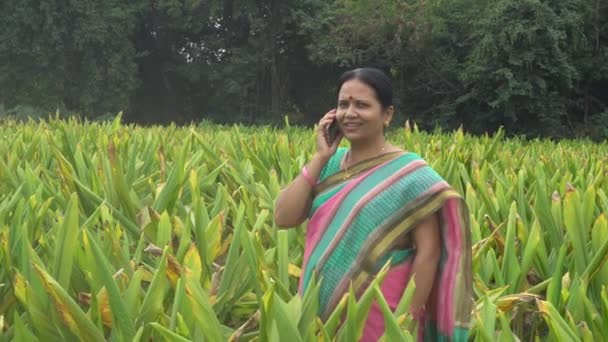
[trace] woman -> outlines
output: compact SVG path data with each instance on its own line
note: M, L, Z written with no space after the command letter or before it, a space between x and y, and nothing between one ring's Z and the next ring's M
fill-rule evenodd
M338 108L328 112L318 123L316 153L297 178L279 194L275 209L275 221L279 227L294 227L309 219L299 293L304 292L314 272L321 279L320 314L325 320L352 284L356 293L361 293L380 268L390 260L390 267L381 289L390 307L395 309L410 278L414 279L416 287L411 303L410 311L419 322L419 330L427 341L445 338L452 340L466 340L471 308L471 272L470 235L467 224L468 214L463 200L450 186L415 153L406 152L386 141L384 131L393 117L392 90L388 77L377 69L363 68L346 72L339 80ZM362 337L362 341L376 341L384 333L384 319L376 303L370 311ZM331 142L329 128L335 120L340 129L337 138ZM350 141L350 149L338 148L342 137Z

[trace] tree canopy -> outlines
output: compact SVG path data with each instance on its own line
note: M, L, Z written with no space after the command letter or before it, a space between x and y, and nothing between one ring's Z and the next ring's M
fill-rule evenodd
M50 0L43 3L30 0L3 0L0 7L0 116L30 109L31 113L67 112L91 118L123 111L127 120L140 123L188 122L205 119L221 122L280 123L287 114L294 123L311 124L335 104L335 84L338 76L347 69L363 66L379 67L391 75L394 81L398 118L414 120L424 129L462 127L472 133L491 132L504 125L509 133L559 138L581 136L602 139L608 136L608 3L600 0L391 0L379 1L339 0L136 0L128 2L113 0Z

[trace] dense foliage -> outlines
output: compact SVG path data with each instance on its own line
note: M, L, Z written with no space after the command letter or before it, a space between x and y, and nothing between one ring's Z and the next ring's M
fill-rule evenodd
M0 5L0 114L37 114L44 117L49 112L81 113L90 118L124 111L127 120L144 123L184 122L206 118L224 122L280 123L283 115L290 114L293 123L313 123L335 103L335 80L342 71L357 66L378 66L391 73L395 81L399 118L416 120L423 128L455 128L463 124L465 131L481 133L505 126L509 133L556 137L585 136L604 139L608 134L608 3L601 0L472 0L394 0L378 1L332 0L156 0L148 1L52 0L40 5L38 1L5 0Z
M315 148L313 131L288 126L284 129L207 125L140 128L122 125L119 121L97 124L52 120L45 123L8 121L0 127L0 341L63 341L67 340L110 341L218 341L232 339L267 341L354 341L361 332L362 322L377 291L373 285L358 301L346 297L327 323L316 319L315 285L302 299L296 293L303 253L303 227L278 231L272 221L273 203L281 187L294 178ZM473 137L460 131L430 135L408 127L388 133L392 143L420 154L464 196L469 207L473 246L474 289L475 303L471 336L480 341L544 340L555 341L604 341L608 339L608 181L607 146L584 141L561 141L505 139L501 130L494 136ZM410 291L394 313L384 306L388 341L407 340L411 318L406 314ZM340 312L346 315L342 325Z

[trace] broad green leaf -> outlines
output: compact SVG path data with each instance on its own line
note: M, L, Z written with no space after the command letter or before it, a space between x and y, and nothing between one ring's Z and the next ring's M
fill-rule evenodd
M13 331L15 341L25 341L38 342L39 340L34 334L33 332L29 330L26 326L23 321L16 312L13 319L14 323L14 333Z
M585 231L586 229L583 225L583 221L580 204L581 199L577 190L572 192L568 192L564 200L564 222L569 240L573 248L573 253L572 257L575 263L575 270L578 275L582 275L588 264L587 249L585 245L586 238Z
M117 327L119 334L121 340L126 341L132 340L135 335L135 328L133 324L134 321L125 305L118 286L113 277L114 271L110 263L106 257L89 231L83 235L83 244L87 250L90 249L97 264L97 269L105 287L108 292L109 299L112 315L113 326Z
M205 337L211 341L217 341L224 340L223 330L219 321L208 300L209 296L203 289L198 281L191 278L186 278L185 289L184 305L189 307L193 318L201 328L201 330Z
M385 299L383 294L377 284L374 287L375 295L381 311L383 315L385 324L385 333L383 337L388 341L407 341L408 339L401 329L400 330L399 324Z
M169 247L168 246L164 248L162 256L158 264L159 265L147 290L142 304L140 308L137 322L146 323L156 321L163 312L163 304L165 296L169 286L169 282L166 275L167 263Z
M156 322L149 324L162 335L164 341L177 342L183 342L192 341L190 340L185 338L175 333Z
M604 284L608 283L608 221L604 213L597 218L592 231L592 238L591 242L594 248L595 254L583 274L583 276L587 281L591 281L595 277L601 279L599 283Z
M521 272L521 268L517 257L515 247L516 249L516 225L518 220L516 203L513 202L509 211L505 244L505 249L501 267L503 276L506 283L510 285L509 293L514 293L517 289L515 288L517 279Z
M73 334L79 338L88 341L105 341L103 333L89 319L76 303L61 286L49 274L36 264L32 265L43 282L46 290L54 304L54 308L61 318L62 322L66 325Z
M71 194L63 223L58 229L60 230L56 234L56 242L54 254L53 275L61 286L66 289L70 289L70 280L72 272L74 253L76 249L79 232L79 226L78 217L79 211L78 204L79 202L76 194Z
M576 341L580 341L578 334L573 331L563 317L560 316L559 312L555 309L551 303L544 301L538 301L537 306L540 312L547 323L550 327L551 331L555 334L555 336L561 340Z
M289 286L289 279L288 268L289 264L288 253L289 249L288 240L288 232L283 230L278 232L278 239L277 244L278 256L277 260L278 266L278 278L284 285Z
M298 324L298 329L301 336L303 336L305 341L307 341L314 336L309 336L310 328L314 326L318 317L320 285L317 281L314 274L303 296L301 315Z

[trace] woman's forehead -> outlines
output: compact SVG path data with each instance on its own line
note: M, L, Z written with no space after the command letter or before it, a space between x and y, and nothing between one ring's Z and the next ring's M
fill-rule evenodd
M361 99L366 98L375 97L375 93L373 89L368 85L358 80L356 79L345 82L342 86L339 93L339 98L342 99L349 99L349 100L361 98Z

